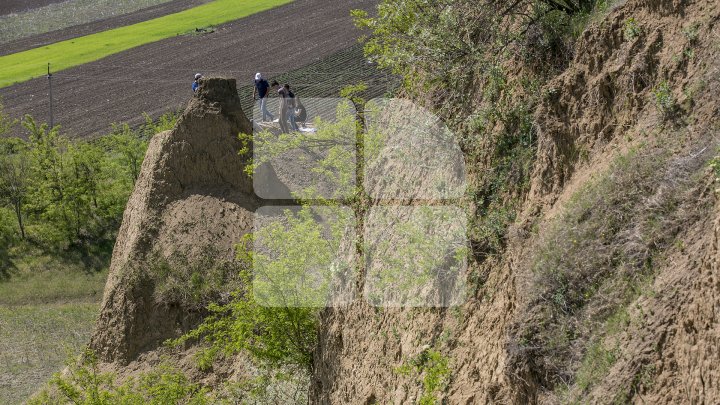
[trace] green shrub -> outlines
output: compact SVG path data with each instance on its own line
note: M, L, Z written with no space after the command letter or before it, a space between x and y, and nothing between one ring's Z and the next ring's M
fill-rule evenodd
M449 364L449 359L434 349L426 349L416 356L408 360L401 366L394 370L399 374L409 376L415 376L421 379L420 381L423 388L423 392L418 403L421 405L436 405L439 401L438 394L444 392L450 381L451 370Z
M112 373L99 371L97 358L92 351L86 350L80 361L69 361L67 373L56 373L50 382L51 389L46 389L29 401L29 405L41 405L67 403L82 405L148 404L153 405L180 404L196 405L209 404L207 395L209 390L195 383L191 383L183 373L168 366L162 366L152 371L144 373L121 384L116 382L116 376Z
M675 111L676 107L675 99L672 93L672 90L669 85L668 81L661 81L653 90L653 94L656 107L660 111L664 118L668 117Z
M198 328L173 343L177 345L192 339L204 339L211 347L203 360L206 366L212 354L228 354L247 352L260 363L271 367L296 366L309 371L313 366L313 359L319 319L319 306L324 305L329 287L324 280L310 286L302 283L318 281L311 277L306 280L311 268L329 268L335 258L333 253L340 238L323 238L324 226L316 221L310 209L305 207L297 215L289 211L285 212L286 223L276 222L260 229L253 235L249 235L238 247L239 260L245 263L240 273L240 286L230 303L223 305L212 304L209 308L213 314ZM258 240L263 240L262 250L254 247ZM287 247L302 249L303 253Z
M626 40L632 40L640 36L642 32L641 28L633 17L629 17L631 18L626 19L624 26L624 35Z

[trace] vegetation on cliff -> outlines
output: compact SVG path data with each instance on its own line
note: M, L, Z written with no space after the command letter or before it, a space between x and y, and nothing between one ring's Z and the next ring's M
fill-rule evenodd
M501 2L458 0L383 0L376 15L355 11L356 24L367 30L366 57L404 78L399 94L435 111L454 133L467 165L469 189L455 202L467 209L469 248L428 253L427 234L407 232L421 250L411 252L417 268L425 258L436 268L448 257L467 262L468 302L449 308L388 308L356 293L365 286L370 261L344 259L363 257L366 220L374 201L365 187L366 157L374 154L362 84L345 89L355 114L339 108L338 124L322 125L316 135L278 136L268 132L240 136L247 147L240 152L261 151L247 167L249 174L296 148L320 157L311 168L339 194L324 195L320 184L294 191L295 207L259 215L255 231L238 246L241 287L220 304L210 304L212 315L198 328L173 343L178 346L199 342L204 348L196 358L197 368L209 372L220 358L244 354L262 374L228 396L268 402L267 391L252 397L258 383L320 401L354 400L368 402L493 402L522 403L629 402L649 392L659 398L703 398L706 380L687 377L700 361L692 362L695 338L712 329L713 309L700 298L716 272L717 228L708 220L717 201L717 124L704 123L718 110L695 104L713 73L695 59L696 49L713 55L712 47L698 48L699 25L648 30L638 14L647 11L644 3L626 5L627 10L613 13L610 1L507 0ZM83 380L57 378L59 389L87 392ZM191 397L200 401L230 392L226 388L209 394L198 385ZM691 336L693 347L667 348L674 336ZM693 285L687 275L676 274L674 265L708 277ZM697 347L711 354L716 348L710 331ZM673 387L679 375L700 388ZM187 277L167 291L173 295L194 279ZM110 380L101 384L105 390L124 390ZM661 52L663 46L682 51L671 56ZM671 358L678 352L686 364L680 366ZM387 255L404 247L388 243ZM347 148L359 151L357 160L351 159ZM618 63L604 64L611 53ZM688 286L689 293L678 292L678 285ZM664 40L679 37L679 46ZM436 186L427 177L424 189ZM326 220L333 215L344 217L341 221ZM661 328L677 324L670 332Z

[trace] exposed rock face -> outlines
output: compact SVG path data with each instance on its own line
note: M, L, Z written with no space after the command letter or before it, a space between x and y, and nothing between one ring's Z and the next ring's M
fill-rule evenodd
M375 308L362 298L346 306L323 310L312 380L312 402L322 404L417 403L423 393L422 376L399 373L397 368L420 356L430 346L448 358L452 375L437 398L451 404L500 403L504 404L553 403L576 400L582 403L720 403L720 318L720 205L715 178L703 159L715 152L720 136L719 117L720 4L715 1L627 0L586 31L577 46L575 58L565 72L552 81L535 117L539 138L531 189L507 238L507 248L501 254L476 260L467 272L473 288L466 303L456 308ZM647 288L625 304L629 325L608 339L600 329L584 332L613 347L613 357L597 380L583 388L576 384L563 391L546 376L554 371L532 359L533 347L524 347L515 331L536 322L550 321L533 295L542 287L530 263L543 243L543 238L572 200L617 158L648 143L658 145L676 161L695 161L691 174L697 183L680 209L690 212L685 223L674 224L673 238L657 256ZM208 79L174 130L154 137L135 191L129 203L115 250L101 315L91 345L105 361L126 364L196 324L203 314L157 303L153 297L153 285L143 266L154 254L168 257L178 251L192 259L209 245L231 258L233 244L252 227L252 213L260 204L253 192L251 179L244 174L237 133L252 130L240 109L232 80ZM672 122L658 111L655 90L665 82L677 107L685 118ZM625 23L631 18L642 26L641 34L632 39L624 38ZM674 190L661 184L643 202L663 201L663 194ZM571 373L576 373L587 349L580 348ZM630 235L632 243L642 243L644 235ZM412 183L410 187L424 189L433 185ZM263 175L279 183L271 169ZM696 21L695 35L686 33ZM362 292L364 274L356 282Z
M127 206L113 255L109 278L105 291L101 314L90 344L104 362L126 364L143 352L155 349L166 339L175 337L197 324L202 315L177 305L157 302L153 297L154 285L147 268L156 257L168 258L179 253L190 262L209 248L227 258L233 258L233 245L253 227L253 213L260 204L253 191L252 179L244 172L245 159L237 154L242 145L238 138L238 133L251 133L252 128L241 108L234 80L211 78L205 80L173 130L158 134L151 140L139 179ZM273 176L272 170L266 170L266 176Z
M546 228L565 208L570 200L619 156L646 143L667 141L674 146L667 149L677 160L707 159L707 150L716 150L719 137L720 95L719 67L720 5L715 1L630 0L618 4L603 21L595 24L584 33L577 46L575 58L565 72L548 84L549 94L534 116L539 133L538 154L531 181L532 187L516 225L509 232L507 249L500 257L489 257L473 265L469 272L486 276L477 292L464 305L452 310L376 308L361 300L343 308L328 309L323 312L320 342L315 358L313 401L322 404L359 403L417 403L423 391L421 378L396 372L397 368L422 353L425 347L437 348L449 359L452 371L448 388L435 395L450 404L515 403L558 403L563 401L544 380L546 369L516 362L519 342L512 335L513 327L540 319L527 315L534 309L529 295L540 288L527 259L533 256ZM689 196L687 210L696 217L679 226L676 245L664 250L653 271L652 293L642 294L627 306L632 326L609 341L617 351L612 364L590 389L571 387L569 396L583 403L720 403L720 353L720 275L718 271L718 201L707 165L701 162L693 174L701 185ZM656 98L660 83L666 83L681 114L689 118L672 123L662 117ZM624 38L625 23L631 18L641 25L642 34L635 38ZM660 198L665 191L661 186L651 198Z

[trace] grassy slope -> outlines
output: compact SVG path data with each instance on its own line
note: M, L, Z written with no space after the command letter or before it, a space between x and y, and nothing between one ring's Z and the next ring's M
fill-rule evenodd
M91 249L48 249L32 242L15 242L12 246L0 248L0 404L19 404L46 382L53 373L61 370L69 356L76 355L88 341L99 307L106 279L112 245L108 243L101 243Z
M88 341L92 326L99 311L99 303L95 302L44 305L6 306L0 305L0 403L5 404L21 403L43 384L53 373L61 370L68 357L77 354Z
M87 343L97 315L107 275L109 252L46 251L29 243L22 243L4 252L5 264L10 267L0 279L0 404L19 404L46 382L53 373L61 370L69 356L77 355Z
M0 88L41 76L46 73L47 63L51 63L54 72L97 60L110 55L145 44L185 33L196 28L220 24L242 18L252 14L291 2L293 0L218 0L198 7L148 21L95 34L60 42L44 47L0 57Z

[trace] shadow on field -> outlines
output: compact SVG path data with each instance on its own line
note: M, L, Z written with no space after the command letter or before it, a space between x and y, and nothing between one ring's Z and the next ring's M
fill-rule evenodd
M63 260L73 263L82 263L85 272L89 274L105 270L109 267L110 261L114 247L114 239L101 239L103 240L86 241L74 244L66 251L61 254Z
M0 282L8 282L21 273L35 273L47 271L81 271L88 275L94 274L106 270L109 266L115 240L107 239L80 241L64 247L51 247L30 239L14 244L0 244Z
M4 282L9 280L13 272L17 270L13 262L10 257L9 253L6 246L0 246L0 282Z

